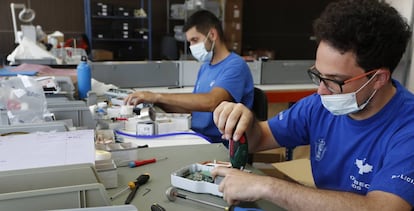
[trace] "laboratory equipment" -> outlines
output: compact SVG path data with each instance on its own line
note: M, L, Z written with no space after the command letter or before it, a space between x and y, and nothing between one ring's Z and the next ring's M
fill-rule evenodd
M23 35L30 37L34 41L36 41L36 30L34 26L31 23L35 18L36 15L34 10L30 8L30 0L28 0L28 6L27 8L25 4L21 4L11 3L10 5L12 17L13 27L15 39L15 44L19 44ZM16 16L16 12L17 8L21 10L19 14L18 15L18 19L25 24L21 25L22 31L18 31Z

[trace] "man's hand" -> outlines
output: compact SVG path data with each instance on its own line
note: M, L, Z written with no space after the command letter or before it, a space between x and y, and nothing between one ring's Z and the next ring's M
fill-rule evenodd
M133 105L135 106L141 103L156 103L159 96L159 94L147 91L138 91L128 95L124 100L125 105Z
M229 205L237 204L241 201L248 201L250 202L259 200L263 194L264 188L267 183L267 178L265 177L246 172L236 169L224 167L215 167L211 173L213 177L219 176L223 176L224 178L220 183L219 187L219 191L223 193L223 198Z
M246 107L240 103L235 103L229 102L223 101L225 102L220 103L214 111L213 118L214 121L219 130L223 135L223 139L230 140L231 138L236 141L240 139L246 130L252 125L254 118L253 113Z

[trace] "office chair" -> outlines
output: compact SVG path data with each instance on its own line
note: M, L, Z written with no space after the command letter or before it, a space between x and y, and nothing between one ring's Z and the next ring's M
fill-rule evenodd
M254 98L253 103L252 110L258 120L264 121L267 120L268 116L268 102L267 97L264 91L259 88L255 87L254 88Z
M255 116L258 120L263 121L267 120L268 116L268 100L266 95L264 91L259 88L255 87L254 88L254 96L252 109L251 109ZM248 160L247 162L250 164L254 163L253 162L253 154L249 153Z
M161 55L162 59L171 60L178 60L179 58L178 51L177 42L174 37L170 36L165 36L162 38L161 45Z
M255 87L254 90L254 100L252 110L258 120L263 121L267 120L268 116L268 102L267 97L263 90L259 88ZM292 160L294 148L286 148L285 156L287 161ZM253 155L249 153L248 163L252 165L253 159Z

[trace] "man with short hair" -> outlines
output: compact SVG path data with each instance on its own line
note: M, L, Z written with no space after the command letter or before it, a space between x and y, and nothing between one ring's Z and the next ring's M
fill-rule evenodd
M222 142L221 135L213 121L212 113L216 107L223 101L227 101L241 103L251 108L253 104L253 92L254 88L252 75L245 61L238 55L228 50L225 43L224 35L220 20L212 13L206 10L200 10L191 15L183 28L186 34L187 41L190 43L190 49L193 56L199 61L203 63L199 70L193 93L184 93L174 94L170 93L136 92L131 94L125 98L125 103L135 105L142 103L153 103L168 112L183 113L192 113L192 121L191 126L193 131L206 135L213 143Z

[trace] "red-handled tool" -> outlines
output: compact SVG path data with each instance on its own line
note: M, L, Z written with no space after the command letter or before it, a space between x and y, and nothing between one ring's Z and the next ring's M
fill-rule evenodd
M159 159L154 158L145 160L140 160L130 161L129 163L129 167L133 168L136 167L152 163L155 163L157 161L164 160L168 158L166 157Z

